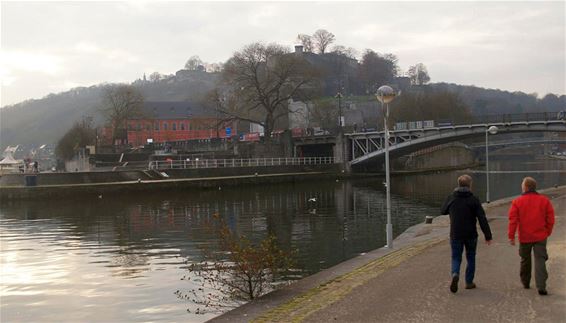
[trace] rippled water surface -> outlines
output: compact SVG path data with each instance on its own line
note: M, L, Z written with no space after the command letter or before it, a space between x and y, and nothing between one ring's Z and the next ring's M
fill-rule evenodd
M28 321L58 322L101 321L203 321L216 315L212 313L202 315L186 312L191 305L175 296L175 291L192 289L191 283L180 279L187 274L185 261L197 261L204 247L209 246L213 237L204 226L216 212L221 215L232 229L249 236L260 238L269 233L275 234L283 247L298 249L298 276L304 276L329 267L363 252L383 246L385 242L385 213L383 179L378 177L361 180L311 182L171 193L107 196L95 199L3 203L0 213L1 322ZM452 189L456 178L464 171L392 177L394 234L398 235L408 227L422 221L426 215L438 215L439 204ZM566 183L565 162L553 161L523 161L517 162L493 163L494 170L504 172L491 175L492 199L518 194L520 179L526 175L535 176L543 188ZM485 194L485 172L470 171L475 180L474 190L482 200Z

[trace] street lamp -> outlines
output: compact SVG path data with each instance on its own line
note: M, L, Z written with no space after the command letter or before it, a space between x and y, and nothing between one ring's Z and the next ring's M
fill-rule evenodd
M341 92L339 91L335 96L337 99L338 97L339 115L339 127L342 128L343 126L342 108L341 105L341 99L343 96Z
M390 181L389 158L389 136L388 127L389 107L389 103L394 99L397 94L390 86L385 85L380 87L377 91L376 95L377 99L381 102L382 106L382 111L384 111L384 134L385 138L384 142L385 146L385 159L386 181L386 199L387 221L386 227L387 243L387 248L393 248L392 239L391 207L390 194Z
M493 135L497 134L497 133L499 129L495 126L492 126L486 129L486 131L485 141L487 142L485 144L486 154L486 202L490 204L490 190L489 171L489 155L488 140L488 136L489 134Z

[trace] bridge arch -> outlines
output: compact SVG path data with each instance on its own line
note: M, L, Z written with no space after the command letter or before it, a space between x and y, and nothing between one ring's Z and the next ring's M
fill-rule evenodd
M455 141L481 136L485 136L486 129L490 126L494 125L499 128L499 134L509 133L532 132L562 132L566 131L566 121L562 120L543 121L531 121L504 123L477 124L410 130L394 131L390 131L390 157L397 157L422 149ZM384 132L375 132L373 133L356 133L347 135L351 145L351 156L350 165L354 168L374 163L381 163L385 156L384 145Z

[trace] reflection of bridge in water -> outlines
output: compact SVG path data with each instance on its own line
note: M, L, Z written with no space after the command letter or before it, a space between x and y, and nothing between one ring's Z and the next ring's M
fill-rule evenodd
M418 150L450 142L481 136L485 136L487 128L491 126L497 126L499 134L527 132L566 132L566 121L557 119L556 114L541 113L535 114L493 116L488 120L472 124L464 124L416 129L396 130L389 131L390 157L397 157ZM379 132L357 133L346 134L349 143L350 163L353 167L366 165L371 161L384 159L385 152L384 148L385 142L384 131Z

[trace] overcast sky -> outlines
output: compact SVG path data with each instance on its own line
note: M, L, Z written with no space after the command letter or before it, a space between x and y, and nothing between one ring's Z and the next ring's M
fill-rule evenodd
M104 82L129 82L155 71L165 74L171 74L182 68L189 56L198 55L206 62L224 62L236 50L254 41L277 42L292 47L298 33L311 33L320 28L327 29L336 35L336 43L362 51L367 47L381 53L392 53L398 56L402 71L420 61L427 66L432 82L448 82L529 93L537 92L541 96L547 93L565 94L566 55L565 46L565 2L376 2L350 3L340 2L66 2L1 2L1 31L0 74L2 79L1 106L66 90L78 86L88 86Z

